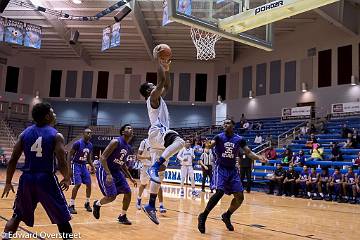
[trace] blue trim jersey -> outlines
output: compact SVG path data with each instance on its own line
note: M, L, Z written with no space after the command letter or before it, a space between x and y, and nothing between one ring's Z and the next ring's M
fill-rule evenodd
M22 169L23 172L48 172L55 173L55 162L54 153L57 130L54 128L48 125L41 127L35 126L37 125L32 125L24 130L20 137L23 147L25 158L25 163Z
M224 133L220 133L214 137L215 142L216 164L224 167L231 168L236 166L236 157L238 157L240 153L240 149L245 147L247 144L245 139L244 139L240 136L236 134L234 134L230 136L228 136Z

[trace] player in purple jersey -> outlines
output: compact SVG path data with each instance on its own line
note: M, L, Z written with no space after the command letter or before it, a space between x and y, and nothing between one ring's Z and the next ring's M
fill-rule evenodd
M356 203L356 177L357 177L355 173L354 172L352 167L348 167L348 171L345 175L344 177L343 188L344 195L346 199L349 198L349 202L353 204Z
M63 239L72 239L72 229L70 223L71 216L64 196L62 190L68 190L70 183L70 178L69 171L65 156L64 141L63 137L57 130L50 126L55 122L56 116L50 104L46 103L37 103L32 110L32 116L35 124L25 129L20 135L18 140L14 146L11 158L8 165L6 178L6 182L2 197L7 197L10 191L15 192L11 182L19 159L23 152L25 156L25 166L21 169L23 173L20 177L16 197L14 204L14 213L12 217L6 224L3 235L4 240L10 239L12 234L16 232L21 221L31 228L34 224L34 214L37 204L41 203L52 223L57 225L60 233ZM58 165L60 172L64 179L59 183L55 173L55 162L54 153L58 161Z
M126 215L128 209L131 201L131 190L126 180L125 175L129 178L136 188L137 184L130 174L126 164L127 159L132 150L129 144L133 136L133 128L128 124L125 125L120 128L120 137L112 140L106 148L100 158L100 163L96 164L96 175L100 189L104 196L101 200L95 200L93 206L93 214L96 219L100 219L100 210L101 206L114 201L119 194L124 194L122 212L118 218L119 223L127 225L131 225L131 224Z
M216 166L214 170L213 181L213 186L216 191L214 195L212 195L204 211L198 217L198 229L201 233L205 233L205 224L207 217L210 212L216 205L225 193L228 195L233 194L234 197L229 208L221 217L226 226L229 231L234 231L234 228L230 220L231 216L241 205L244 199L243 190L240 178L237 159L241 148L246 156L253 160L259 160L263 162L267 162L267 159L263 156L257 155L250 150L246 143L245 139L234 133L234 128L235 124L233 120L229 119L226 119L223 124L224 132L217 135L208 143L210 148L215 147L216 157Z
M308 186L308 197L310 194L310 197L314 200L320 200L320 199L317 193L317 187L319 180L320 176L321 175L316 172L316 167L312 167L309 176L307 184Z
M93 212L90 206L91 186L91 179L90 172L94 172L94 168L92 160L92 151L93 147L90 141L92 129L86 128L83 133L83 138L79 140L74 143L68 157L68 163L71 164L71 171L70 176L72 180L72 184L75 185L72 191L72 194L69 205L69 211L73 214L77 214L77 211L75 209L75 200L76 196L81 184L86 184L86 198L84 206L88 212ZM89 170L86 164L89 164Z
M303 166L303 170L300 174L298 180L297 178L296 182L298 185L300 191L301 189L301 195L300 193L296 196L299 197L310 198L310 192L308 191L309 189L309 187L307 183L308 182L308 178L310 173L307 166ZM309 194L309 195L307 195L307 191Z
M330 188L331 192L330 197L333 193L335 196L335 201L338 200L338 202L343 202L342 195L342 190L343 176L340 172L340 168L339 167L335 167L335 170L331 178L330 183Z
M330 200L329 190L330 178L331 180L328 169L329 168L323 167L321 172L318 184L318 191L320 195L321 198L326 200Z

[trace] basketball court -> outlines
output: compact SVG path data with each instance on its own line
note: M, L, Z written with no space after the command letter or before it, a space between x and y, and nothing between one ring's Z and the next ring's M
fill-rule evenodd
M312 239L316 240L343 239L356 239L360 232L358 225L358 217L360 213L360 206L351 206L335 203L330 203L321 201L315 202L310 200L270 196L262 192L253 192L245 195L245 202L232 218L235 228L235 232L229 232L219 217L227 208L232 198L224 197L219 204L209 216L206 227L208 232L204 235L197 232L197 216L204 208L210 196L210 192L202 193L200 197L194 200L190 193L192 188L187 188L185 197L180 197L180 187L175 185L164 185L165 204L169 212L159 217L160 225L156 226L149 220L143 212L135 208L135 190L128 214L129 219L134 223L130 226L121 225L116 221L122 205L122 195L113 203L101 208L101 218L97 220L81 206L84 201L85 191L83 186L79 191L77 202L78 214L73 216L71 223L73 227L74 233L81 233L81 239L154 239L158 238L175 239L265 239L273 238L280 239ZM51 225L43 208L39 206L35 214L36 223L33 229L22 224L19 233L38 232L57 233L57 226ZM9 198L1 201L0 229L4 227L6 219L11 218L14 195ZM93 177L93 199L101 197L101 193L97 190L97 179ZM70 190L64 194L69 198ZM5 174L2 170L2 179Z

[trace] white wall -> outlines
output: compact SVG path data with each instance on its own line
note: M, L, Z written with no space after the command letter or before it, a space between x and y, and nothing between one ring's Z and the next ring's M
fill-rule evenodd
M352 74L359 78L359 45L360 39L348 34L320 18L315 23L299 26L295 32L284 35L275 38L275 49L272 53L252 48L242 51L239 58L235 63L223 63L215 65L215 79L219 75L224 74L224 70L226 65L230 66L230 72L239 72L239 80L238 99L225 102L228 104L228 115L233 116L235 120L240 120L241 113L245 113L249 118L255 118L273 116L279 116L281 113L281 108L286 107L296 106L296 103L315 101L319 112L324 113L330 110L330 104L338 102L342 102L359 101L360 93L359 86L354 87L347 85L337 86L337 47L352 44L353 49ZM313 88L308 93L301 93L301 79L300 81L301 60L307 59L307 50L316 46L317 51L332 49L332 87L318 88L318 59L317 54L313 59ZM243 67L249 66L253 66L253 70L252 89L256 90L256 64L267 63L267 95L257 97L252 100L246 98L242 98L242 73ZM284 92L284 69L285 62L297 60L297 88L295 92ZM270 77L270 62L276 60L282 60L281 73L281 93L269 95ZM227 96L231 86L227 80Z

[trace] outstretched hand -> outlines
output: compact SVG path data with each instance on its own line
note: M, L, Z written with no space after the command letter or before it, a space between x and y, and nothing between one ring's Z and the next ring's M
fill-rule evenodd
M268 159L263 155L259 155L259 161L262 163L267 163L268 161Z
M6 199L7 198L10 191L10 190L14 193L15 193L14 189L11 183L6 183L4 189L3 193L1 197L2 198L4 198L4 195Z

